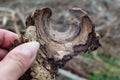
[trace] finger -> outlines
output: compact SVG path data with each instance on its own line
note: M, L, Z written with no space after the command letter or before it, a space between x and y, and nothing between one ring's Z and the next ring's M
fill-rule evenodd
M24 74L25 72L30 66L34 60L36 56L36 53L39 47L39 43L35 41L31 41L33 42L26 43L19 46L14 49L6 55L6 57L1 61L0 66L0 75L4 76L8 76L6 77L10 79L9 80L17 80L20 76ZM9 79L6 79L4 80L8 80ZM2 80L4 79L0 79L1 80Z
M6 30L0 29L0 48L9 48L10 45L14 40L19 38L18 35L12 32Z
M3 59L8 52L9 51L3 50L5 49L0 49L0 61Z

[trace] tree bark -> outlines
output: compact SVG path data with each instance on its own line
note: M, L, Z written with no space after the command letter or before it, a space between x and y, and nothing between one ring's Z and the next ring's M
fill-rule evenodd
M92 51L96 49L100 46L99 42L99 38L96 34L94 28L95 28L92 22L88 16L86 12L79 8L74 8L70 9L71 16L70 17L69 23L69 28L63 32L59 31L60 30L55 30L50 21L50 16L51 18L52 13L51 9L47 8L40 8L42 9L37 9L31 14L27 17L26 22L26 32L23 38L23 42L29 41L33 41L34 40L39 42L41 46L37 54L36 60L34 62L32 66L20 79L23 80L55 80L55 77L58 69L63 67L65 63L81 52ZM78 15L76 18L76 14ZM79 15L84 14L81 16Z

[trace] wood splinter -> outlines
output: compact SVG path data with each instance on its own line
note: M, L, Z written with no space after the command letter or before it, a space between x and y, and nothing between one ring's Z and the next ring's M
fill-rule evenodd
M37 57L32 66L20 79L23 80L55 80L55 74L59 68L62 68L65 64L65 63L81 52L91 51L95 50L100 46L99 41L99 36L96 35L95 31L95 27L91 20L88 16L86 12L79 8L75 8L71 9L70 10L71 15L69 19L69 28L63 32L60 31L53 28L52 23L50 23L50 20L52 13L51 9L47 8L42 8L40 9L36 9L32 14L27 17L26 22L26 28L27 26L26 32L23 38L25 40L31 41L35 40L39 42L41 46L38 52ZM74 13L76 13L79 15L81 15L81 11L83 15L78 17L76 17Z

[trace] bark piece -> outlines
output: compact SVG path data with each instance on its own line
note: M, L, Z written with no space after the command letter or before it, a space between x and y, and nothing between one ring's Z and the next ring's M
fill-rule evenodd
M33 65L30 70L31 70L31 74L30 74L33 78L33 80L54 80L55 74L59 68L63 67L65 63L71 59L72 59L72 57L80 53L81 52L92 51L96 49L100 46L99 41L99 39L94 30L94 25L88 16L87 13L79 8L76 8L70 9L71 14L72 14L69 21L70 21L69 28L63 32L58 31L60 30L55 30L53 27L51 21L50 23L52 13L51 9L47 8L42 8L40 9L36 9L32 14L27 17L26 22L26 26L27 28L26 33L24 38L25 42L27 39L28 41L37 40L41 45L36 59ZM74 13L81 14L82 11L83 16L76 17Z

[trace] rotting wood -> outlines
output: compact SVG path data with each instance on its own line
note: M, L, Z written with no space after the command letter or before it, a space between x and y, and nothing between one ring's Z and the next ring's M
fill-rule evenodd
M96 49L100 46L99 42L99 38L96 34L94 29L95 27L91 20L88 16L87 13L79 8L76 8L70 9L71 14L72 14L69 21L70 21L70 23L69 27L65 32L61 32L58 30L54 30L54 29L51 24L50 20L52 13L51 9L47 8L43 8L39 9L36 9L32 14L27 17L26 22L26 32L23 38L23 42L37 40L40 44L41 45L37 55L36 59L33 64L31 68L19 79L24 80L55 80L56 73L58 69L63 67L67 61L68 61L81 52L92 51ZM81 11L83 15L78 17L75 17L74 12L78 14L81 14Z

